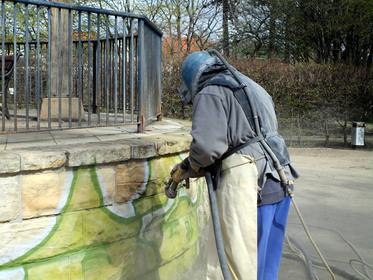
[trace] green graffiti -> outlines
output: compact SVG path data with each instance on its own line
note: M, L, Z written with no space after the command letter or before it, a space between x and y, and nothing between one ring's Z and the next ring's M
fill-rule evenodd
M196 262L196 245L199 235L197 208L200 204L201 198L201 186L197 184L197 197L195 201L188 195L177 197L173 202L168 200L163 193L163 184L152 186L156 190L150 190L150 184L155 182L153 177L157 175L157 183L165 180L171 164L180 158L168 158L163 160L147 161L148 177L145 189L138 199L131 202L135 215L131 217L125 218L114 213L104 204L104 199L96 168L78 168L73 171L73 178L66 203L57 217L55 224L49 233L40 243L23 255L1 266L0 272L10 268L24 267L25 279L174 279L162 268L167 266L169 270L180 271ZM180 258L185 254L184 261L172 261ZM174 262L176 267L171 268ZM154 194L148 196L144 194Z
M171 222L168 227L169 232L170 230L170 234L169 234L171 239L173 239L175 236L179 236L180 235L178 231L177 230L179 225L179 221L178 220L174 220L176 221Z
M192 226L190 221L186 221L185 224L187 235L187 237L189 241L192 240L194 233L193 226Z

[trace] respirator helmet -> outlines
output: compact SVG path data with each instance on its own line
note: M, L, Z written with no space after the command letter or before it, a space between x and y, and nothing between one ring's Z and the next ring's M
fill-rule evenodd
M181 73L183 82L183 86L179 90L179 94L181 98L185 103L190 104L192 103L195 96L199 91L203 82L215 75L222 70L226 69L222 62L216 57L211 55L205 51L199 51L189 55L185 60L182 66Z

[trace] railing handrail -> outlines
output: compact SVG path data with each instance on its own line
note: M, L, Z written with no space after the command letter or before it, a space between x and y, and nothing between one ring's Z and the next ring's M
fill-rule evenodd
M91 39L90 41L88 40L75 40L71 41L75 44L82 43L87 43L89 42L93 44L97 43L97 42L96 38L95 40ZM120 40L124 38L129 39L131 38L131 36L119 36L117 37L112 37L108 39L110 41L115 41L115 39ZM39 43L36 41L31 41L27 43L29 45L36 45ZM50 43L47 41L40 41L39 44L42 45L47 45ZM14 42L5 42L4 45L7 46L9 45L12 46L14 45ZM16 44L17 45L26 45L26 43L27 42L21 42L17 41ZM98 41L102 42L106 42L107 40L105 39L101 39ZM132 37L136 38L137 38L137 34ZM0 47L2 45L1 41L0 43ZM0 55L1 57L1 53Z
M39 6L44 6L54 8L59 8L63 9L80 11L85 12L115 16L126 17L138 19L142 20L156 32L161 36L163 35L163 32L154 25L146 16L130 13L111 10L97 8L84 6L72 5L62 3L47 1L37 0L39 1L31 0L7 0L7 2L11 2L29 4Z

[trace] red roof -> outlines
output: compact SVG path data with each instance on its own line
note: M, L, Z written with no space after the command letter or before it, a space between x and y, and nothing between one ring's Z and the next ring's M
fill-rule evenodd
M162 51L163 55L173 55L178 54L178 50L179 44L177 38L173 38L167 37L168 38L163 38L162 43ZM189 52L192 53L198 51L202 50L201 49L196 38L191 38L190 44L190 48ZM188 39L187 37L182 37L181 42L181 47L180 49L182 53L187 53ZM211 42L207 42L208 46L215 46L215 44Z

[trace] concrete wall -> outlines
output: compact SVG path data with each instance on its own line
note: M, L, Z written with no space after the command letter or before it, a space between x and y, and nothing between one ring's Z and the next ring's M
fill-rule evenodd
M164 194L164 181L168 180L171 167L185 156L191 139L184 135L161 135L139 139L135 139L89 144L28 149L0 152L0 256L0 279L186 279L201 279L205 272L205 251L209 210L207 193L202 178L193 182L189 190L182 189L175 200L169 200Z

